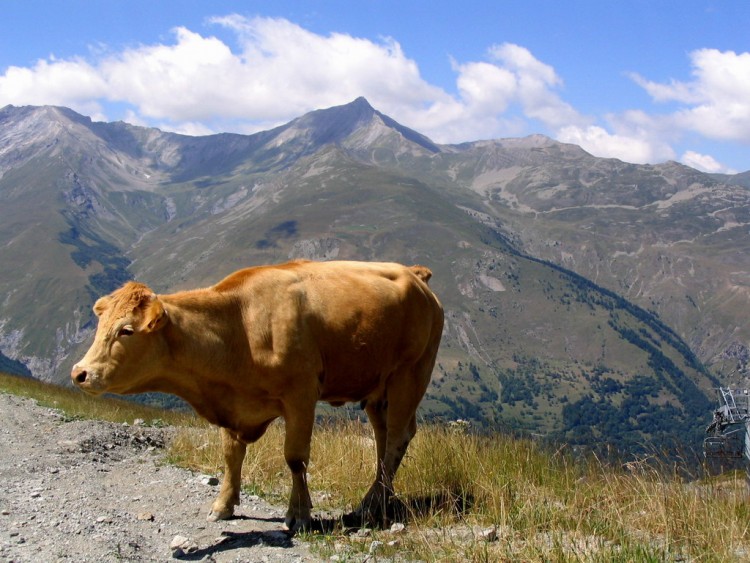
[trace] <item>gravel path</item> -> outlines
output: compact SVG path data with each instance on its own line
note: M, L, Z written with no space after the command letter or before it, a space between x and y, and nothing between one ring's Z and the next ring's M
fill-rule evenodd
M244 561L320 561L303 542L285 533L283 522L284 508L271 506L257 497L244 495L233 520L211 523L204 519L219 488L205 477L165 464L164 447L172 430L121 425L98 421L66 421L58 411L38 406L33 400L0 394L0 561L17 562L169 561L180 560L225 562Z

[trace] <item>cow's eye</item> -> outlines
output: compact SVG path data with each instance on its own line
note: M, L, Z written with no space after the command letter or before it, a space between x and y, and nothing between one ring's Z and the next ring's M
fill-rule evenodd
M134 332L131 326L128 325L123 327L119 329L117 336L120 337L127 336L131 336Z

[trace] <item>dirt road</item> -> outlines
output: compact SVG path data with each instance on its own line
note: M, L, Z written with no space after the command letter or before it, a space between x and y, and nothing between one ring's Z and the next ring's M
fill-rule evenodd
M39 406L32 400L0 394L0 561L31 562L173 561L178 560L227 562L234 561L320 561L302 541L285 533L283 522L284 508L271 506L257 497L244 495L235 519L216 523L207 522L205 517L219 486L205 477L169 465L164 462L164 447L171 430L136 426L127 426L97 421L68 421L57 411Z

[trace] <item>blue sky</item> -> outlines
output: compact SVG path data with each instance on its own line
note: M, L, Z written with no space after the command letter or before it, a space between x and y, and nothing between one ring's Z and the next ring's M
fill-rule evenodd
M677 160L706 171L735 172L750 170L750 0L594 0L396 1L384 0L303 2L299 1L93 0L0 0L0 105L65 105L98 120L121 120L194 135L225 131L250 133L284 123L308 111L349 102L362 94L380 111L442 143L541 134L580 145L593 154L633 162Z

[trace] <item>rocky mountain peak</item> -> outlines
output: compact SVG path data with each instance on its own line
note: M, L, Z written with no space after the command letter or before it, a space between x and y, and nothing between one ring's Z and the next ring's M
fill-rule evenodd
M31 106L17 107L9 105L0 109L0 178L8 168L18 166L41 151L55 146L61 133L65 128L65 121L58 108L47 106L37 107Z
M277 146L291 141L302 142L315 146L341 142L358 128L370 122L375 114L374 110L365 99L360 97L350 104L314 111L306 114L277 129L278 134L272 144Z
M310 112L275 130L276 134L271 142L271 146L278 147L291 142L298 148L300 144L305 145L307 153L329 144L341 145L356 138L351 144L356 147L361 144L359 140L366 139L370 145L378 139L395 133L401 138L411 143L415 143L430 152L440 152L440 147L424 136L400 124L391 118L374 109L364 97L359 97L348 104Z
M79 125L90 127L92 122L90 118L83 116L68 108L55 106L19 106L8 105L0 109L0 123L4 137L9 135L9 130L23 131L27 136L34 136L43 131L60 130L61 127Z

